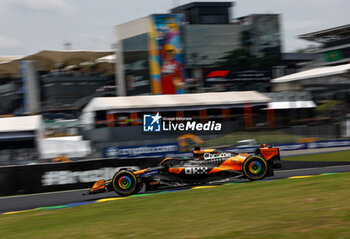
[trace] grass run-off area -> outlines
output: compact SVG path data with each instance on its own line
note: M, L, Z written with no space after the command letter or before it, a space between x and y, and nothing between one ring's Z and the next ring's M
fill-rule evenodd
M83 239L94 238L156 238L160 239L203 238L207 239L212 238L288 238L292 239L299 238L338 238L350 238L350 172L341 174L325 175L305 178L264 181L224 185L216 187L150 195L88 205L51 211L38 211L9 215L0 215L0 238L24 238L28 239L47 238L53 239L60 238L79 238Z
M350 151L338 151L340 152L325 153L309 155L298 156L290 157L285 157L287 158L282 157L282 160L295 161L319 161L338 162L350 162Z
M208 140L201 144L201 146L205 147L209 147L225 145L233 145L237 144L237 141L249 139L254 139L258 142L257 143L273 144L280 143L278 144L289 143L294 143L304 139L303 137L289 134L285 133L282 131L260 131L256 132L236 132L225 135L211 140Z

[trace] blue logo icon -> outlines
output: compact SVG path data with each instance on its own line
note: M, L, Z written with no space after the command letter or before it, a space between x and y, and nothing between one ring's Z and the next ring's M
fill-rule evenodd
M159 113L155 114L144 114L143 117L143 131L146 132L160 132L161 130L161 123L160 119L162 118L159 114Z

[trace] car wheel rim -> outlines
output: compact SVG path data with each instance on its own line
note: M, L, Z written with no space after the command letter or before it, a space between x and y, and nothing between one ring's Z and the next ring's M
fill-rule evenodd
M122 176L118 181L118 186L123 189L128 189L130 188L132 184L131 179L127 176Z
M261 166L260 162L254 161L250 163L249 166L249 170L251 173L256 175L260 173L262 169L262 164Z

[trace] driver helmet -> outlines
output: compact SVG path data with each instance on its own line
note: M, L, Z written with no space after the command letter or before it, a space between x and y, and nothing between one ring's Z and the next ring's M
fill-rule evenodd
M201 159L200 148L199 146L195 146L193 152L193 157L196 159Z

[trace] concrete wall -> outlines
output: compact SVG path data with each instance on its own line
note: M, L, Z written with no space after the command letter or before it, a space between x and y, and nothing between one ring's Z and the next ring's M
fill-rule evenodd
M117 58L116 71L116 78L117 92L116 92L118 96L126 96L126 90L125 79L124 66L123 47L122 40L143 34L148 32L149 17L145 17L139 19L122 24L116 26L115 28L117 43L116 54Z

